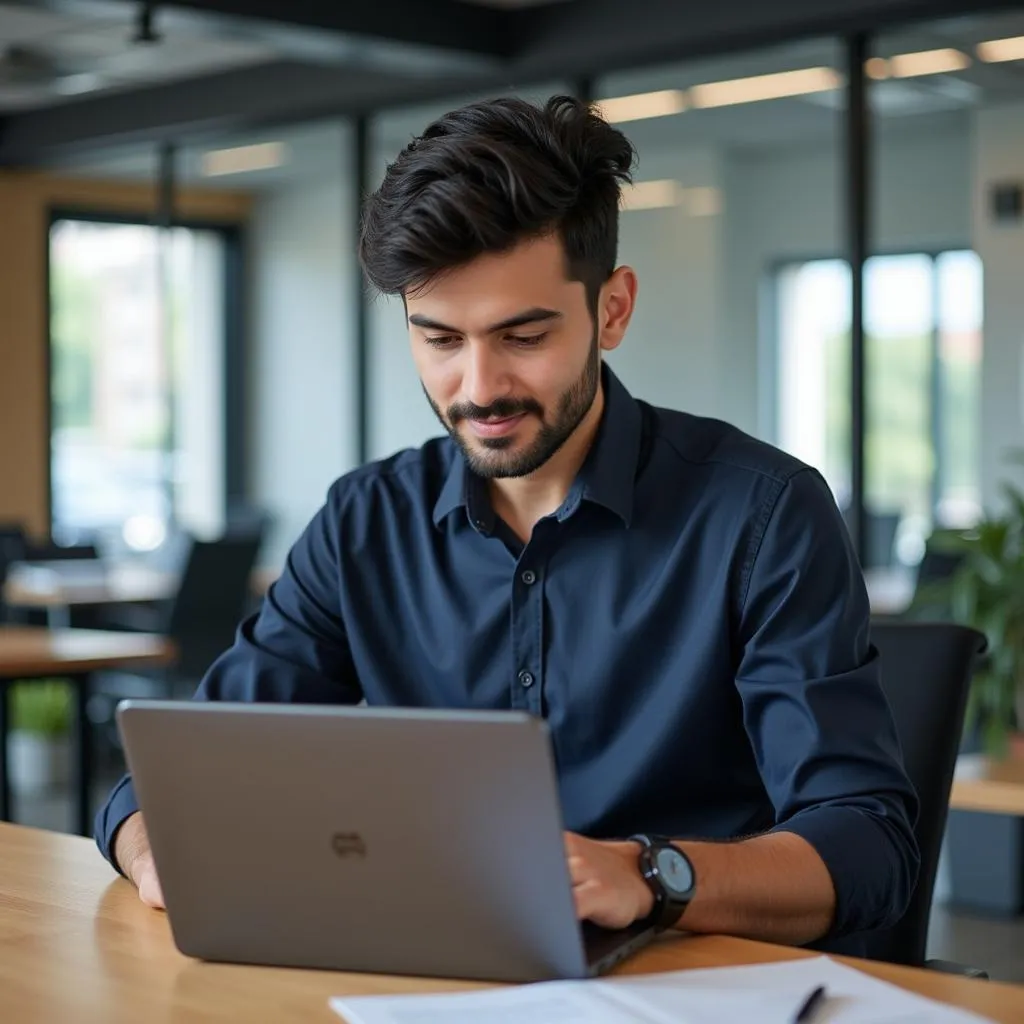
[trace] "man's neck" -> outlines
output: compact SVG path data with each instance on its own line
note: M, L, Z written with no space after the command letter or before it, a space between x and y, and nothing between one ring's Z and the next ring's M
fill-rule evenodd
M598 390L591 408L567 441L540 469L526 477L489 480L489 493L494 510L524 542L528 541L534 526L539 520L557 510L565 500L594 440L604 409L603 384Z

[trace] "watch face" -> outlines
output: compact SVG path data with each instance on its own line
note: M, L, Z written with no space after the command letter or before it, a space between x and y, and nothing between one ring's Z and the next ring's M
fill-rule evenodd
M693 886L693 874L689 862L679 851L672 847L667 847L658 851L655 857L655 862L659 875L666 886L681 896L688 895Z

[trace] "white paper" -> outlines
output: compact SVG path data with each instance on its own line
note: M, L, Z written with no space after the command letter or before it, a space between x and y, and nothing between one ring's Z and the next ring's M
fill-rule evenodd
M762 1024L788 1024L807 993L771 994L706 990L694 993L686 1002L686 1016L680 1016L678 1010L670 1010L662 998L637 997L624 987L597 982L552 982L471 993L423 996L367 997L330 1000L332 1008L350 1024L689 1024L714 1024L725 1019Z
M915 995L822 956L755 966L706 969L593 981L563 981L456 994L334 998L329 1005L350 1024L647 1024L790 1024L806 996L818 985L826 986L827 996L814 1015L814 1024L985 1024L981 1017Z

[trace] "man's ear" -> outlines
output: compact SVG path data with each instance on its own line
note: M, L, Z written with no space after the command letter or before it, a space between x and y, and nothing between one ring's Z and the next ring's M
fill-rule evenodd
M625 335L635 306L638 289L638 279L633 269L627 266L621 266L615 270L602 287L599 297L597 312L597 326L599 347L605 351L611 351L617 348Z

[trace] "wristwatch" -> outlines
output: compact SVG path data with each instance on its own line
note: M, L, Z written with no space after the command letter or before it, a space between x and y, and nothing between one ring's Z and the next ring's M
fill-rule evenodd
M635 834L629 840L640 844L639 864L640 872L654 896L654 907L648 920L658 930L664 930L676 925L695 893L696 878L692 863L687 856L666 837L643 834Z

